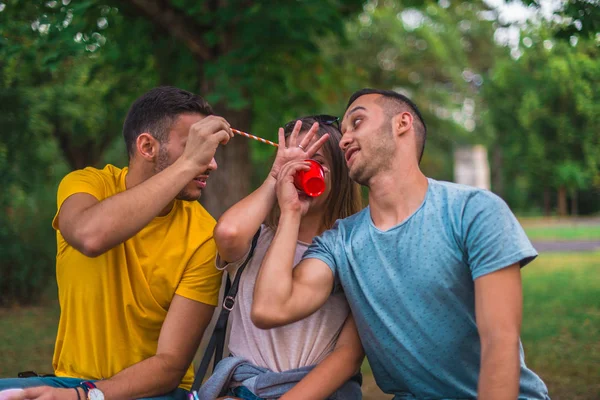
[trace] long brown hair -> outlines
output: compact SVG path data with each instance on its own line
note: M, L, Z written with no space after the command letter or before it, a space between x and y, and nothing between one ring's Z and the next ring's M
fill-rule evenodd
M331 189L325 204L325 210L319 231L321 232L331 228L337 219L343 219L356 213L363 208L363 203L359 185L350 179L348 170L343 153L339 146L342 135L338 127L330 123L326 124L319 119L311 116L300 118L302 125L300 132L307 132L315 122L319 122L319 129L315 136L321 137L325 134L329 134L329 139L323 144L323 154L328 160L330 164L331 184ZM267 217L266 224L275 230L279 219L280 213L278 205L276 204ZM293 123L285 125L285 134L286 138L291 134L293 127Z

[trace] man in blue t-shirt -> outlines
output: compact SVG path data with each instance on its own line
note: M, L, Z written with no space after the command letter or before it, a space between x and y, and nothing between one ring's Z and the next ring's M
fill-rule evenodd
M343 290L351 306L365 351L379 388L399 399L549 399L546 386L538 376L526 367L520 339L522 296L520 269L538 256L509 207L497 196L488 191L426 178L418 167L426 139L426 126L415 104L408 98L392 91L364 89L351 96L342 124L343 139L340 143L352 179L369 188L369 208L343 220L314 240L300 264L293 266L293 256L301 216L307 212L310 199L298 193L293 184L294 173L309 167L302 161L289 163L279 173L277 192L281 214L276 235L264 260L255 288L252 318L257 327L266 328L288 324L310 315L324 303L332 291Z

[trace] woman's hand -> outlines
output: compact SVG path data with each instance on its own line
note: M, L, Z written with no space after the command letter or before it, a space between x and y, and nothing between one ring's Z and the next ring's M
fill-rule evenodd
M310 164L303 160L298 161L291 161L285 164L281 169L278 176L276 186L276 193L279 205L282 215L288 212L295 213L300 212L302 217L306 214L310 205L312 198L307 195L300 192L296 187L294 183L294 176L301 170L306 171L310 170Z
M293 130L288 139L287 147L283 128L279 128L278 137L278 142L279 146L277 152L270 174L273 178L278 179L279 172L284 165L291 161L298 161L312 158L327 140L329 136L327 133L314 142L314 138L319 128L319 124L316 121L298 144L298 137L303 123L299 119L296 123Z

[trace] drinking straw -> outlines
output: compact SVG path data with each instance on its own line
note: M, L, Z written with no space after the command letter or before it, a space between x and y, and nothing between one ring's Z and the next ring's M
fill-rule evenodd
M235 133L261 142L264 143L268 144L275 147L279 147L277 146L279 145L271 141L258 137L254 135L231 128L231 130Z

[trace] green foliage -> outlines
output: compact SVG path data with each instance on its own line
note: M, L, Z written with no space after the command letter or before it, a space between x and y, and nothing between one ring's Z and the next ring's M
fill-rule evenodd
M52 229L48 222L52 218L54 210L54 183L58 173L66 171L55 164L57 151L53 142L43 141L34 128L34 123L29 112L31 105L14 90L2 90L0 94L0 102L3 106L3 111L0 115L0 124L5 129L4 134L0 136L0 185L3 189L0 193L0 255L0 305L6 305L15 302L26 304L36 302L47 285L49 277L53 274L55 241Z
M452 181L453 149L464 144L488 144L500 149L505 161L501 171L507 185L506 198L514 208L542 209L542 191L562 187L570 194L582 191L579 198L597 212L597 199L590 189L600 186L598 136L598 52L594 8L572 0L559 12L563 20L529 29L532 47L522 46L523 56L517 60L509 59L507 49L496 45L493 38L498 25L495 12L483 1L344 1L258 2L246 3L199 0L145 1L88 0L35 1L3 0L0 12L0 121L4 132L0 140L0 183L4 189L0 197L0 265L3 302L30 301L29 296L51 272L55 235L49 224L55 211L54 193L59 180L69 169L111 162L122 166L127 160L120 134L123 119L133 99L152 87L167 83L203 94L221 114L235 122L236 127L275 140L278 127L298 116L320 113L343 114L349 94L363 87L396 89L410 95L419 105L427 122L429 133L422 169L431 176ZM251 185L244 186L250 176L256 187L268 172L275 149L238 137L241 151L220 170L236 176L237 187L212 192L222 207L247 192ZM579 26L583 27L575 40L556 42L550 51L543 46L562 28ZM230 177L215 174L217 188ZM249 151L251 166L245 165L244 157ZM150 6L159 4L160 12L153 13Z
M351 93L363 87L370 87L397 90L406 94L418 104L427 124L429 133L421 168L429 175L440 179L453 180L453 151L456 146L467 144L487 144L491 139L491 133L484 120L478 117L484 108L479 92L495 59L506 54L505 50L496 46L493 41L494 23L482 17L482 12L494 13L482 2L452 2L447 6L432 2L406 2L368 2L359 16L347 24L348 45L342 47L337 40L324 40L322 44L324 56L322 62L316 65L309 76L294 77L306 80L305 87L310 87L324 111L342 114Z
M555 14L552 23L555 36L560 39L568 39L580 36L593 40L600 31L600 3L596 0L567 0L559 3L561 3L559 8ZM542 4L542 0L525 0L524 2L539 8Z
M127 84L142 83L133 73L120 74L109 64L101 63L91 49L90 40L103 41L97 35L81 36L80 41L70 27L78 29L76 23L65 25L69 12L45 5L47 14L40 15L41 5L33 3L21 4L9 1L1 13L0 33L3 41L0 50L0 103L2 107L0 118L3 134L0 138L0 183L4 189L0 195L0 294L0 306L15 303L26 304L36 302L54 273L55 233L50 223L56 211L55 195L58 182L70 169L97 164L104 155L104 151L119 135L122 119L131 101L131 96L120 89Z
M534 195L549 189L556 190L564 186L572 193L578 190L590 188L600 171L600 88L597 83L600 79L599 47L592 41L580 40L576 46L567 42L559 41L552 42L549 36L540 30L525 33L525 40L530 46L522 46L523 56L517 60L506 60L496 67L490 84L486 86L484 92L489 108L489 116L497 132L496 143L502 150L506 159L516 161L505 164L504 173L507 181L520 181L520 188L511 195L526 199L522 192Z
M4 191L0 199L2 214L0 259L2 303L35 301L35 294L51 272L55 238L50 223L55 210L54 193L59 180L68 170L112 161L122 165L127 161L119 134L127 109L135 98L145 91L160 84L168 84L203 93L222 112L247 109L258 99L268 98L263 89L284 80L292 85L286 88L289 105L299 101L301 89L292 78L296 72L302 71L319 56L318 40L326 36L343 34L344 17L361 6L361 1L354 0L341 5L335 0L280 4L276 8L264 2L241 6L237 3L181 0L163 3L179 20L167 25L133 3L107 0L22 2L17 0L2 1L0 14L0 102L2 106L3 136L0 140L0 169ZM209 49L209 56L202 59L189 48L189 40L202 42ZM183 39L171 31L181 29L195 34ZM253 118L249 112L250 119L240 122L239 128L249 129Z

